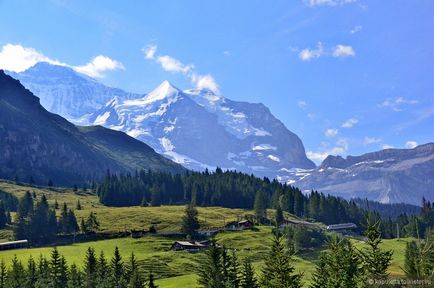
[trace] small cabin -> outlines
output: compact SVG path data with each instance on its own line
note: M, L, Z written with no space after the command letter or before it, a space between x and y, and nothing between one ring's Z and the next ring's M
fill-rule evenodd
M171 247L171 250L178 251L198 251L203 250L208 248L208 242L204 241L205 242L187 241L177 241L173 243Z
M353 223L344 223L340 224L334 224L327 226L327 231L332 231L336 232L345 233L351 232L356 229L357 229L357 225Z
M0 250L7 250L24 248L28 248L29 242L28 244L28 240L19 240L17 241L13 241L0 243Z
M241 221L236 221L230 222L225 226L225 230L231 230L235 231L240 230L246 230L253 229L254 225L252 221L248 220L243 220Z

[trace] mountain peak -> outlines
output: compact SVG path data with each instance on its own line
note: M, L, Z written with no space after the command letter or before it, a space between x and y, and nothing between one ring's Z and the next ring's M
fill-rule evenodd
M160 100L176 95L181 91L169 82L169 81L165 80L156 88L151 92L144 97L144 99L148 102L154 102Z

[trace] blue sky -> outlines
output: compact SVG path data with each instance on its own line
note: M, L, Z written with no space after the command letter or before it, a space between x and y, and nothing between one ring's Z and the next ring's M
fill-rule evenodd
M302 139L311 158L318 162L328 154L355 155L388 147L411 147L434 140L434 17L434 2L429 0L387 1L340 0L242 1L225 0L213 1L72 1L63 0L41 1L0 0L0 67L19 70L36 61L47 60L60 62L100 79L104 83L130 91L146 93L166 79L183 90L197 86L212 88L230 99L265 103L275 116Z

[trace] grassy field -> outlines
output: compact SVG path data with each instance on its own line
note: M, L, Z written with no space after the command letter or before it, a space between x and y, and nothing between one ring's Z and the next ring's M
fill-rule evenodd
M168 250L174 239L157 236L150 236L139 239L125 238L97 241L58 247L59 251L64 255L69 263L74 263L81 265L87 247L93 247L98 254L103 250L107 257L111 257L115 246L118 246L125 261L133 251L137 257L140 265L145 271L152 271L156 274L160 288L181 287L196 287L196 279L195 272L197 261L201 259L203 253L176 252ZM262 259L270 245L270 227L260 227L258 231L241 231L220 233L217 237L218 242L228 247L236 249L240 259L248 257L254 261L254 265L259 274L262 266ZM400 240L384 240L383 248L394 250L394 257L390 270L391 276L403 276L402 268L404 260L405 243L411 239L402 239ZM315 264L319 251L312 251L299 254L295 257L295 263L296 271L304 273L304 282L308 283L312 273L315 269ZM36 248L0 252L0 257L8 264L15 254L20 259L25 261L31 256L36 259L41 255L48 257L52 248ZM362 249L365 244L354 240L355 247Z
M98 254L103 250L107 258L111 257L115 247L118 246L125 261L134 252L138 259L141 267L146 271L151 271L157 276L159 288L186 287L196 287L197 278L195 274L197 262L203 257L203 253L174 252L169 249L175 239L159 236L148 236L140 239L122 238L90 242L58 247L60 252L65 256L69 264L75 263L81 266L87 247L93 247ZM83 210L75 210L77 218L86 217L92 211L97 215L102 232L117 232L134 229L146 229L151 225L155 225L158 231L179 231L184 208L183 206L139 207L116 208L102 206L95 195L81 191L75 192L70 189L56 188L44 188L26 187L0 181L0 190L12 193L18 197L22 197L27 190L36 193L38 199L45 194L51 206L57 201L60 205L64 202L74 210L79 199ZM217 241L229 248L236 249L239 258L250 257L254 262L254 266L259 274L263 263L262 259L271 245L271 227L259 227L258 231L221 232L217 236ZM217 207L198 208L202 227L215 227L222 226L226 223L252 213L252 211ZM390 269L391 276L403 276L402 268L404 261L404 253L406 244L409 239L398 240L384 240L383 248L394 250L393 260ZM315 269L315 262L318 257L319 249L298 254L294 257L296 270L304 274L304 283L309 283L312 273ZM41 255L48 257L52 248L42 248L26 249L7 251L0 251L0 257L8 264L15 254L21 260L25 261L31 256L36 259ZM5 241L11 238L12 234L10 230L0 230L0 241ZM354 246L362 250L365 244L360 241L353 239ZM271 217L274 212L269 211Z

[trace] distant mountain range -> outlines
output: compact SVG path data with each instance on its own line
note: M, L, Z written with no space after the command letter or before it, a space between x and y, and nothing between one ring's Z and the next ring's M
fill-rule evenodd
M345 158L338 156L328 156L317 169L302 171L299 180L292 183L300 188L308 190L315 189L324 193L337 195L346 198L365 198L384 203L406 203L420 205L422 197L434 202L434 142L411 149L388 149L359 156L349 156Z
M80 184L93 180L97 180L106 175L107 171L116 172L133 172L137 169L148 169L178 173L184 172L185 168L169 160L155 152L151 147L123 133L98 126L90 127L79 127L72 124L63 118L47 111L40 105L39 99L17 81L0 70L0 178L11 179L17 177L23 181L29 181L30 177L38 184L46 184L50 179L59 185L67 185Z
M273 178L278 177L284 178L296 168L311 169L315 167L314 163L306 157L304 146L298 136L287 129L282 122L275 118L265 105L233 101L216 94L206 89L181 91L166 81L162 83L150 93L143 95L128 93L121 90L107 87L86 76L76 72L70 68L44 63L40 63L21 73L9 73L15 78L20 80L23 85L39 96L43 105L51 112L59 114L77 124L86 124L101 125L116 130L122 131L148 144L158 152L188 168L199 170L207 168L221 167Z

